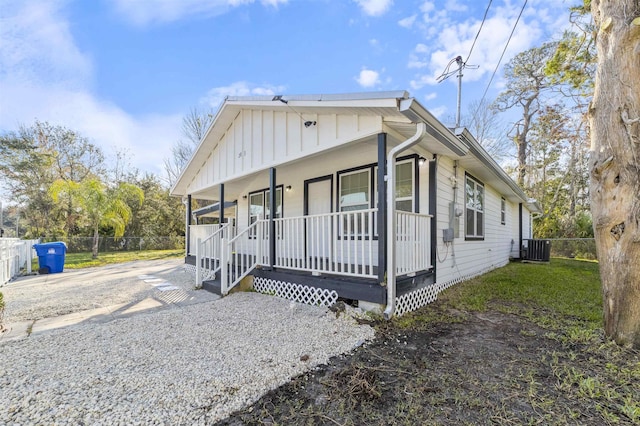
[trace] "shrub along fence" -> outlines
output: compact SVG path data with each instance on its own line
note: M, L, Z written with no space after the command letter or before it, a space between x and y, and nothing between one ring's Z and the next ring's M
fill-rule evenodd
M185 245L185 240L184 236L161 236L139 237L127 237L117 238L99 236L98 252L105 252L130 251L157 250L163 250L184 249ZM57 240L48 238L47 242L56 241L62 241L66 243L68 253L74 253L91 252L93 245L93 237L72 237Z
M594 238L560 238L556 239L546 239L551 241L551 257L562 257L592 260L597 260L595 240Z

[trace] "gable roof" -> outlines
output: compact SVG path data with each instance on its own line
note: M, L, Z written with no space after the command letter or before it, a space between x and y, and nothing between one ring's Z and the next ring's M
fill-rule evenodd
M304 121L303 115L339 114L382 117L383 126L397 140L404 140L414 135L417 122L425 122L429 136L420 144L432 154L445 155L461 162L465 168L478 175L501 192L526 203L528 199L522 190L486 152L466 129L454 132L443 124L406 91L387 91L339 94L263 96L228 96L223 102L200 143L171 190L171 194L178 196L186 194L190 183L197 175L203 165L239 114L247 110L255 111L294 112ZM535 205L530 206L536 211Z

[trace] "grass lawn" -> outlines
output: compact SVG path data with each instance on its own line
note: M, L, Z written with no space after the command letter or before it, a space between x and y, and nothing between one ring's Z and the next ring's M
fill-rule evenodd
M351 355L335 359L327 366L302 376L271 392L247 409L233 415L220 425L266 424L277 425L305 424L332 425L474 425L481 424L640 425L640 352L606 340L603 332L600 282L597 263L555 258L548 264L515 263L454 286L440 294L437 301L415 312L390 321L375 320L377 338Z
M90 267L103 266L109 264L121 263L139 260L151 260L171 258L176 258L184 256L184 249L177 250L162 250L109 252L99 253L97 259L92 259L92 253L67 253L65 257L64 269L76 269ZM38 267L38 262L35 258L32 268L37 271Z

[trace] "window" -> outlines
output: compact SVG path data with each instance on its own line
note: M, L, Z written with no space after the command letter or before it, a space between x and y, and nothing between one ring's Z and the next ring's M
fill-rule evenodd
M258 191L249 194L249 226L259 219L268 219L270 215L270 206L269 201L270 189L266 189ZM276 214L275 218L279 218L282 217L282 186L278 186L276 189Z
M341 174L339 180L340 190L339 207L339 211L348 211L361 210L370 208L370 191L371 177L370 179L371 168L367 168L362 170Z
M339 178L339 212L345 212L364 210L370 208L371 182L371 175L372 167L341 174ZM369 228L369 220L368 216L362 217L355 215L349 215L344 217L342 225L341 235L352 236L364 236L368 234Z
M484 239L484 188L483 184L473 178L469 175L465 175L465 200L466 212L465 233L466 239Z
M371 164L357 169L345 172L338 172L338 208L340 212L363 210L376 207L378 202L377 181L378 168L376 164ZM396 210L411 212L416 211L417 202L416 167L417 156L408 157L398 160L396 164ZM352 222L350 229L355 230L354 226L361 226L368 230L368 219L362 225L358 225ZM373 231L377 236L377 214L374 214ZM350 224L344 223L345 229Z
M504 225L506 224L506 200L503 198L501 198L501 224Z
M396 162L396 209L400 211L415 212L416 203L415 202L415 166L414 159L409 159ZM377 186L377 166L375 166L374 171L375 177L374 181L375 195L375 201L374 206L377 206L378 199Z

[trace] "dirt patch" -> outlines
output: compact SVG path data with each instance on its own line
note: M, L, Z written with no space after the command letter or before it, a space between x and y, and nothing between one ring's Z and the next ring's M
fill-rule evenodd
M640 364L637 352L606 343L599 337L578 342L572 336L541 328L524 317L496 311L474 313L442 312L445 322L427 322L406 328L394 323L379 323L377 339L349 356L333 359L329 365L299 377L290 383L270 392L250 407L219 423L223 425L267 424L272 425L326 425L509 424L640 424L640 407L637 402L640 394Z

